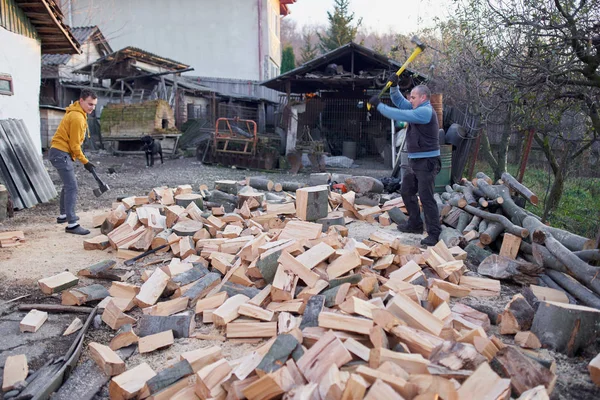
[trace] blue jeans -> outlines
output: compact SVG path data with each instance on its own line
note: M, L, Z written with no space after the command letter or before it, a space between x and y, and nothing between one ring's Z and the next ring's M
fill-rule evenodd
M63 185L60 195L60 215L67 215L67 221L70 225L77 222L75 210L77 198L78 187L74 170L74 163L69 154L52 147L48 152L48 157L53 166L56 168L62 181Z

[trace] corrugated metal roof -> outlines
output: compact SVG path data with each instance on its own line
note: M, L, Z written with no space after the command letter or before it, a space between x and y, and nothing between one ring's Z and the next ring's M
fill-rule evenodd
M87 26L85 27L75 27L71 28L71 31L78 42L83 45L95 32L100 29L96 26ZM72 55L70 54L42 54L42 65L63 65L67 63L70 59Z

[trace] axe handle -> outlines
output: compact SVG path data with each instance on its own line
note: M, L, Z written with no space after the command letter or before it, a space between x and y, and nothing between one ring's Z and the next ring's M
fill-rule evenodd
M423 49L420 47L416 47L410 56L406 61L400 68L396 73L397 76L400 76L411 62L421 53L422 53ZM388 81L384 88L381 91L378 96L379 98L383 97L381 96L386 93L388 89L392 86L392 82ZM368 102L367 106L368 110L370 110L372 106Z
M98 176L95 170L95 169L96 168L92 169L91 173L95 179L100 185L105 186L101 179Z
M129 266L136 262L137 261L160 250L170 245L168 244L163 244L163 245L147 251L139 255L125 261L123 265Z

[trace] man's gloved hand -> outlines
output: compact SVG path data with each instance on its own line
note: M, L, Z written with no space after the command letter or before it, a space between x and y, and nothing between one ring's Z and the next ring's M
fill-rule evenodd
M95 165L90 162L89 162L85 164L84 163L84 168L89 172L91 173L95 168Z
M388 81L392 83L392 86L397 86L399 82L399 76L395 73L389 74Z
M377 108L377 107L381 102L379 96L375 95L370 98L369 103L370 104L374 107L372 108Z

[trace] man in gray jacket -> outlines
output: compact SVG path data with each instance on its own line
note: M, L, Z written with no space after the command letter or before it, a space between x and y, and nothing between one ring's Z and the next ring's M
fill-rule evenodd
M409 99L404 98L398 87L398 78L397 74L392 74L389 79L393 84L390 91L392 101L397 108L384 105L377 96L373 96L368 102L386 117L398 121L408 122L406 140L409 162L401 184L401 194L409 216L408 222L398 226L399 231L411 233L423 233L423 227L417 195L418 193L423 209L428 236L421 241L421 245L432 246L438 242L441 231L441 227L438 208L434 198L434 186L435 178L441 168L439 137L439 128L437 115L433 110L429 101L431 93L429 89L423 85L416 86L411 92Z

